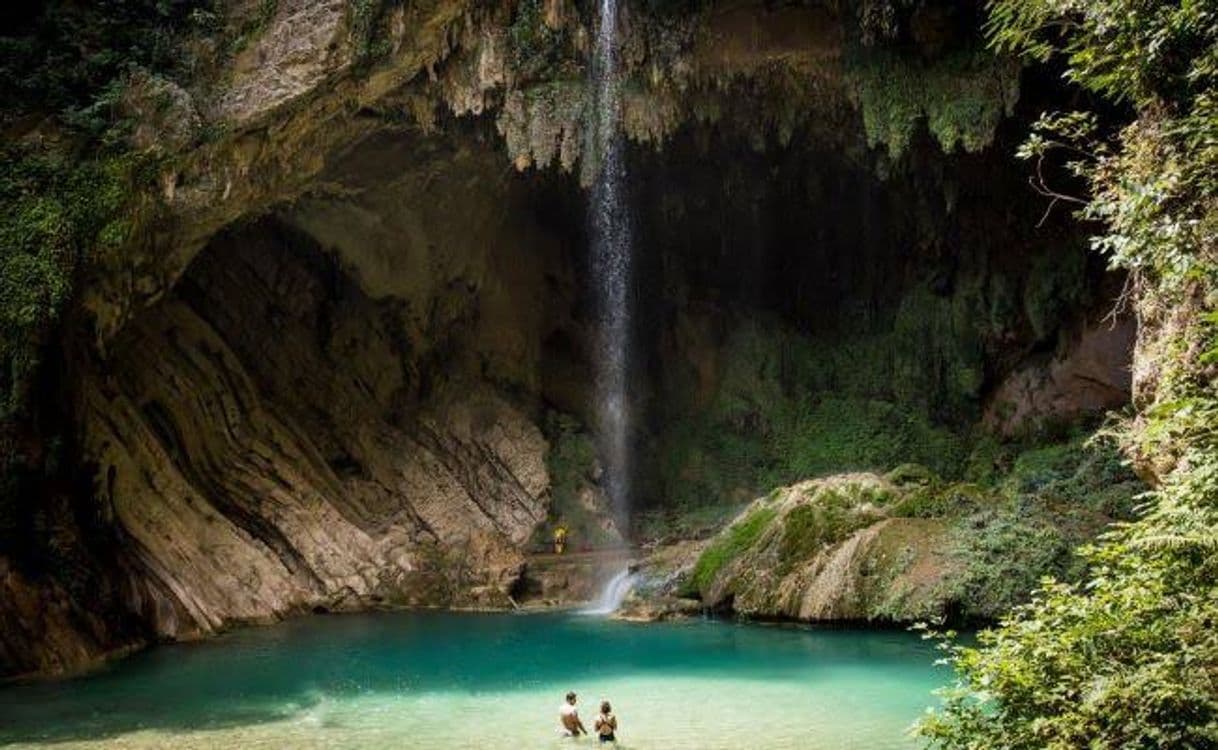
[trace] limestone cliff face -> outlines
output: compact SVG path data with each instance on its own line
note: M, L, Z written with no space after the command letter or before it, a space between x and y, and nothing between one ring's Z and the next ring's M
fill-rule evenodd
M234 622L263 620L308 608L348 608L380 603L501 605L521 566L519 548L547 513L546 442L532 420L489 386L473 381L421 383L434 375L400 340L398 313L390 305L377 303L336 273L321 254L309 256L304 238L235 236L227 247L209 251L190 269L178 292L135 321L115 340L110 363L85 378L81 394L85 449L105 479L99 498L127 540L132 561L131 602L162 637L196 636ZM445 334L429 332L438 346Z
M542 374L543 344L562 328L579 335L568 313L572 292L560 246L516 204L500 156L472 142L460 150L426 141L371 140L326 170L324 191L271 216L239 223L212 238L166 296L134 318L97 353L89 340L70 342L68 378L80 457L94 479L81 499L95 528L65 530L65 548L100 545L108 556L82 562L107 588L106 606L86 604L82 593L5 567L3 671L61 672L90 664L116 648L159 638L191 638L242 622L266 622L294 612L405 605L503 607L523 568L522 552L550 508L549 444L540 430L540 392L573 387Z
M1064 422L1081 415L1120 407L1129 403L1132 384L1131 361L1138 326L1130 319L1107 319L1089 326L1067 338L1068 344L1051 358L1042 357L1028 362L999 385L991 396L983 420L993 429L1008 434L1030 426L1054 421Z
M108 607L99 592L95 591L91 606L53 581L33 579L16 569L7 560L0 558L0 655L0 665L5 675L34 673L61 674L95 663L125 646L136 645L140 640L132 633L133 623Z

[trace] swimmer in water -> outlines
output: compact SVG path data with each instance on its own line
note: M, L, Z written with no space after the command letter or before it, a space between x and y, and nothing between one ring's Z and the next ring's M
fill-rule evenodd
M611 742L615 744L616 740L615 734L617 727L617 720L615 715L613 714L610 702L606 700L601 702L600 713L596 719L594 725L601 743Z
M581 734L588 734L578 715L576 707L577 697L576 692L567 692L565 701L560 709L560 721L566 736L577 737Z

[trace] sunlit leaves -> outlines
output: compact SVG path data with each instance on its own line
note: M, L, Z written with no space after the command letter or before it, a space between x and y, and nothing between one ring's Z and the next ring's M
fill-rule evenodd
M1038 60L1061 56L1070 79L1109 98L1135 104L1136 117L1117 132L1104 136L1099 117L1076 113L1043 116L1019 154L1041 168L1046 157L1061 158L1088 191L1080 216L1103 224L1092 246L1137 279L1139 312L1158 326L1142 333L1154 345L1152 392L1122 440L1157 469L1159 484L1139 521L1120 526L1083 554L1090 567L1088 582L1079 588L1052 582L997 628L982 635L976 648L949 647L960 681L944 695L944 707L919 725L922 736L941 748L1218 748L1218 627L1218 380L1213 369L1218 357L1218 109L1215 105L1218 64L1218 4L1211 0L1152 2L1148 0L995 0L988 29L995 46Z

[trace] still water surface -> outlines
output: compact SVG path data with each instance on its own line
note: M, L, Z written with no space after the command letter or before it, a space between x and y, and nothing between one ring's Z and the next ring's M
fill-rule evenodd
M495 615L436 613L385 613L304 618L272 627L244 630L202 643L155 648L78 680L0 687L0 744L11 747L100 748L414 748L592 748L596 742L564 740L557 735L557 711L568 688L579 692L581 713L590 729L601 698L611 699L620 722L619 748L667 750L737 748L881 750L914 747L905 730L934 699L930 692L948 678L931 647L905 632L779 628L704 621L642 625L569 614Z

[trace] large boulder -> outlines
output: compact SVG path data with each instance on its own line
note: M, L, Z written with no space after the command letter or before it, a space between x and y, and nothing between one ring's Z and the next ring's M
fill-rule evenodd
M756 500L704 548L691 572L690 586L710 609L730 609L738 614L814 621L887 619L906 620L932 615L946 607L943 584L953 565L947 553L947 524L941 519L895 517L892 510L904 493L894 484L873 474L849 474L798 483Z

